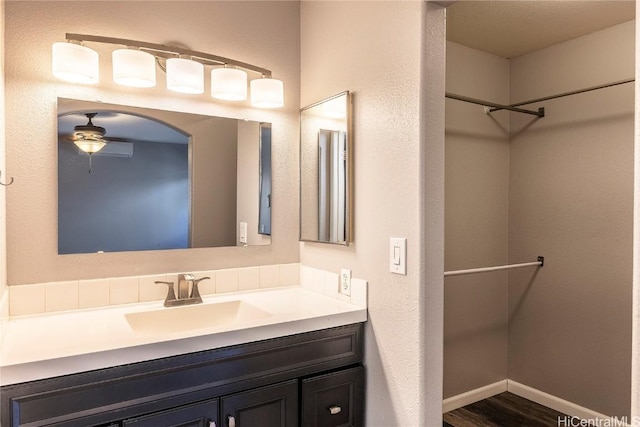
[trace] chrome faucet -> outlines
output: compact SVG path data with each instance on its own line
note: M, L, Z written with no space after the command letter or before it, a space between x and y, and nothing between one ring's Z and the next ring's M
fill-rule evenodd
M180 274L178 277L178 292L176 297L174 286L174 282L158 281L154 282L157 284L164 284L168 286L168 291L163 306L168 307L193 304L202 303L202 299L198 289L198 285L200 281L210 279L210 277L203 277L196 280L193 274Z
M185 299L190 297L190 289L192 288L195 277L191 274L180 274L178 282L178 290L177 299Z

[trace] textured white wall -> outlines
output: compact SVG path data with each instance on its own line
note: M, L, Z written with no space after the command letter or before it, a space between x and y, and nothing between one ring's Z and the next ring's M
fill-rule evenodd
M367 426L434 426L441 423L442 381L442 329L444 138L444 11L440 6L422 2L325 2L303 1L301 5L301 100L303 106L346 90L354 91L354 109L355 241L349 248L309 243L301 244L301 260L303 264L336 272L342 267L352 268L354 276L369 280L369 321L366 328L367 401L366 422ZM389 237L407 237L408 274L404 276L390 274L388 270Z
M7 167L17 180L7 195L8 282L14 284L197 270L263 264L297 262L299 258L297 222L298 218L297 187L299 80L299 4L295 2L172 1L116 2L29 1L6 3L6 99ZM57 97L63 97L247 119L273 123L273 237L271 246L76 255L57 256L57 223L55 125ZM118 86L110 81L110 48L92 44L101 54L101 83L90 87L67 84L54 79L50 71L50 52L52 42L63 41L65 32L102 35L160 43L178 42L193 49L229 57L269 68L285 82L285 108L273 111L250 109L246 103L239 105L213 101L208 94L208 83L202 96L189 96L169 92L164 87L164 75L158 72L158 87L154 89L135 89Z

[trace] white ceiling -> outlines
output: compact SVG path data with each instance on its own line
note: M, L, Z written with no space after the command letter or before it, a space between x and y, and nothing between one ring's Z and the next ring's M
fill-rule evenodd
M455 3L447 8L447 39L466 46L506 58L512 58L588 34L635 18L635 1L631 0L622 1L544 0L531 1L527 0L510 1L465 0Z

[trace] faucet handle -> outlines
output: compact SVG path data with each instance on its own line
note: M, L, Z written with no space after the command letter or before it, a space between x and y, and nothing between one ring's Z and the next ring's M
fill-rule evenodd
M167 303L169 301L177 300L176 299L174 288L174 282L164 281L156 281L153 283L158 284L163 284L168 286L168 290L167 295L165 299L165 307Z
M210 279L211 278L207 276L199 279L193 279L193 283L192 287L191 298L195 298L200 300L201 302L201 298L198 287L199 282Z

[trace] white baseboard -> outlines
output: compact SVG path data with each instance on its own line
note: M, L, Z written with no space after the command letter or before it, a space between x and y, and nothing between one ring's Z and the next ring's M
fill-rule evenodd
M443 413L451 411L462 407L499 394L508 390L507 380L505 379L461 394L448 398L443 401Z
M597 425L626 426L623 420L610 417L560 398L525 385L512 380L505 379L446 399L443 402L443 413L451 411L496 395L506 391L568 415L572 417L576 417L583 420L609 420L609 424L593 424Z
M612 420L612 417L605 415L573 403L555 396L517 382L512 380L507 380L507 390L509 392L565 414L585 420ZM605 424L608 425L625 425L623 424Z

